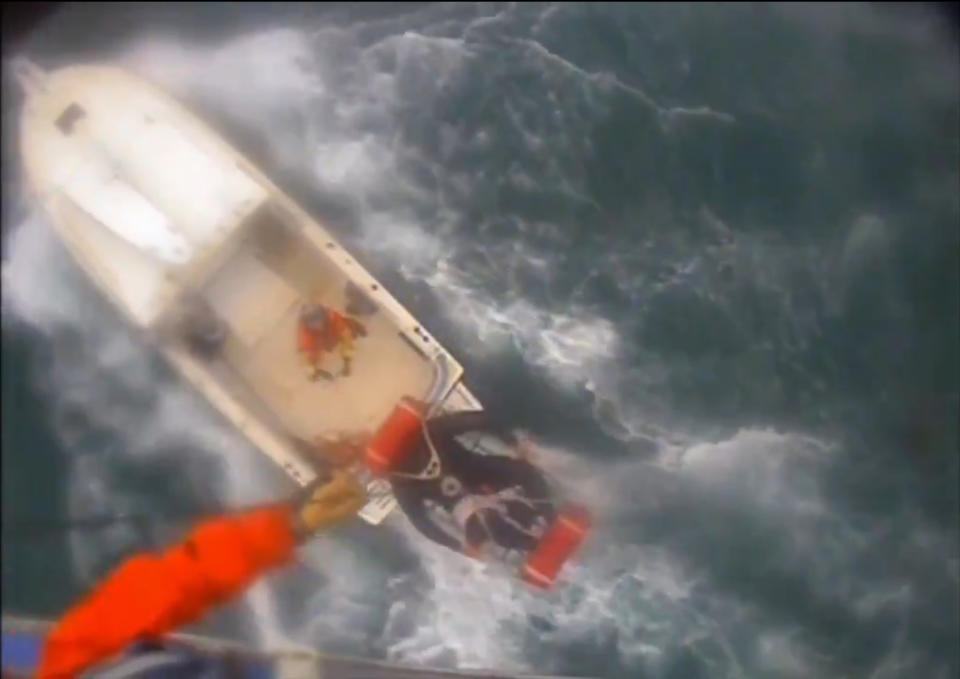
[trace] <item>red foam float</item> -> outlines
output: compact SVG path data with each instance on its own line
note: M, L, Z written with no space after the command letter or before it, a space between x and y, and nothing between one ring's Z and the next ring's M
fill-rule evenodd
M413 401L405 398L401 400L367 445L365 456L366 464L374 474L383 475L395 469L410 455L417 437L421 431L423 418L420 407Z
M521 577L525 582L542 589L551 589L555 583L558 575L565 564L580 546L588 534L592 524L589 513L584 508L569 506L561 512L521 569Z

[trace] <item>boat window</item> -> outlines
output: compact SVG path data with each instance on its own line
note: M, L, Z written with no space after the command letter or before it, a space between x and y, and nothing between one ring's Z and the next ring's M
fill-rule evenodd
M141 193L115 175L110 163L100 158L94 160L78 167L62 185L63 192L81 209L128 244L166 262L179 265L187 261L192 254L191 244L173 228L168 217Z
M85 117L86 113L83 108L75 103L71 103L61 114L57 119L55 123L62 133L68 135L72 133L74 124L78 121Z

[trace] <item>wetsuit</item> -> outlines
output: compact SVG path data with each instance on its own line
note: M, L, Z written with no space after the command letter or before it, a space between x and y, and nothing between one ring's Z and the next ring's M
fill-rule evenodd
M539 472L527 462L504 456L473 453L454 437L473 432L493 433L510 445L517 445L513 432L498 427L484 411L464 411L429 419L426 425L440 464L439 474L424 474L432 457L431 447L422 433L418 437L413 454L389 478L398 503L411 521L425 536L456 551L462 551L466 544L477 545L489 538L505 549L531 551L538 542L534 527L539 517L552 522L554 516L549 487ZM453 517L453 522L438 520L438 514ZM404 474L424 476L428 478L413 478Z

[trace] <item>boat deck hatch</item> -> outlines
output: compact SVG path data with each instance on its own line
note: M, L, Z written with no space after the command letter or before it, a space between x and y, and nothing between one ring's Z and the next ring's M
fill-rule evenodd
M84 109L75 103L71 103L61 114L56 120L55 123L58 128L64 135L71 135L75 123L85 117L86 113Z

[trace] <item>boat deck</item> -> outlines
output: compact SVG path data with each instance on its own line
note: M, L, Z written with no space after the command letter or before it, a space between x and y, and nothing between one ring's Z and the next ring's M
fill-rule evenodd
M396 323L371 301L361 302L362 308L351 315L363 324L368 334L355 340L355 353L349 376L339 376L343 358L335 351L324 357L323 367L336 377L311 381L295 345L299 310L308 299L315 299L345 314L355 310L358 288L348 296L349 278L327 261L326 254L313 248L297 227L284 223L277 212L266 209L255 214L247 235L240 241L234 253L209 277L202 289L203 301L223 324L226 335L220 353L206 365L213 376L251 407L255 399L288 434L309 441L321 433L375 429L403 395L426 397L434 377L432 363L400 333Z

